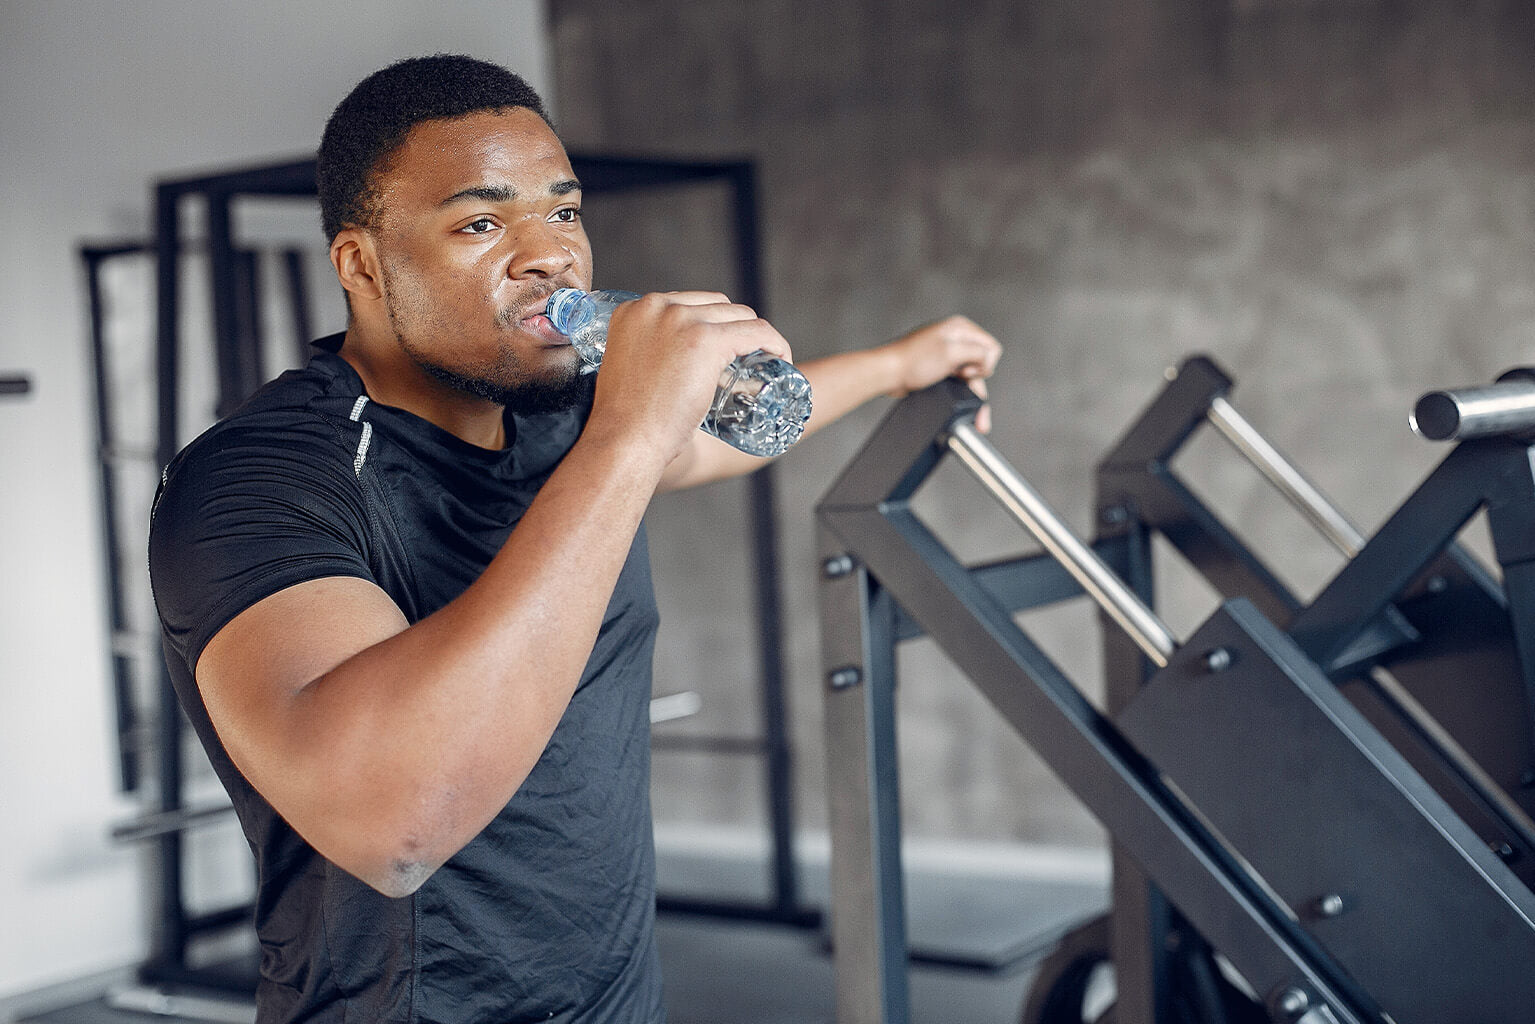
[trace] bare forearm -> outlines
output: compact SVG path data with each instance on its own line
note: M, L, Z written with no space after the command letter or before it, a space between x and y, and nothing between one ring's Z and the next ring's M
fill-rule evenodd
M806 434L820 430L874 398L899 393L902 389L901 364L898 354L888 346L843 353L808 362L800 367L812 386L813 404L812 415L806 426Z

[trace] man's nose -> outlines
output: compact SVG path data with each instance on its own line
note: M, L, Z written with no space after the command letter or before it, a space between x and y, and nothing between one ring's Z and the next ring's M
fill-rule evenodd
M513 278L550 276L568 271L576 259L570 240L550 226L540 221L533 224L524 224L514 234L513 242L514 246L509 272Z

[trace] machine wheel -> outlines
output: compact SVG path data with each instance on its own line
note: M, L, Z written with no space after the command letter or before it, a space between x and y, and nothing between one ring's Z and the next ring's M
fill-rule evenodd
M1043 961L1031 986L1020 1024L1109 1024L1112 1020L1112 1005L1097 1010L1089 1004L1089 993L1095 991L1095 982L1106 972L1112 971L1109 950L1110 918L1103 914L1080 925L1065 936L1055 950Z
M1042 964L1031 986L1020 1024L1114 1024L1114 1015L1110 942L1111 917L1105 915L1089 920L1066 935L1054 952ZM1269 1024L1270 1019L1263 1009L1222 976L1207 945L1196 938L1181 945L1172 965L1172 1014L1180 1024Z

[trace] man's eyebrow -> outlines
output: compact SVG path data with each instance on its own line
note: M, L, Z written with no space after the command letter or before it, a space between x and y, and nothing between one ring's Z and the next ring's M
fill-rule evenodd
M477 200L491 202L505 202L516 198L516 191L509 186L488 184L469 187L458 191L448 196L440 202L439 206L447 206L467 200Z
M490 202L507 202L517 198L517 191L508 185L487 184L474 186L457 191L441 201L439 206L446 206L467 200L476 200ZM560 180L552 183L547 190L549 195L558 197L582 190L580 182L573 178Z

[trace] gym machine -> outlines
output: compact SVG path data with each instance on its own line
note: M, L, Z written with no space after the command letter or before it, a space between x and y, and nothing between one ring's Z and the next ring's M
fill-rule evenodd
M1535 1003L1531 782L1530 573L1535 486L1529 453L1535 403L1526 380L1523 411L1507 416L1509 383L1442 394L1456 412L1459 445L1368 541L1228 403L1232 382L1209 359L1190 358L1098 467L1098 532L1091 544L1078 540L971 424L978 401L963 384L949 380L899 403L819 504L834 943L839 1024L903 1024L909 1018L895 751L894 644L929 634L1110 832L1115 844L1114 904L1107 916L1085 922L1041 965L1023 1015L1026 1024L1085 1021L1088 979L1104 963L1115 968L1115 1024L1272 1021L1338 1024L1524 1020ZM1214 427L1349 558L1313 601L1303 606L1173 471L1172 459L1199 427ZM909 500L942 459L954 455L1044 548L1046 554L966 568L913 513ZM1087 594L1105 622L1106 708L1096 708L1013 619L1016 612ZM1226 600L1181 644L1151 608L1154 536L1164 537ZM1485 508L1502 573L1501 583L1454 541L1462 526ZM1419 405L1419 433L1436 434L1432 405Z

